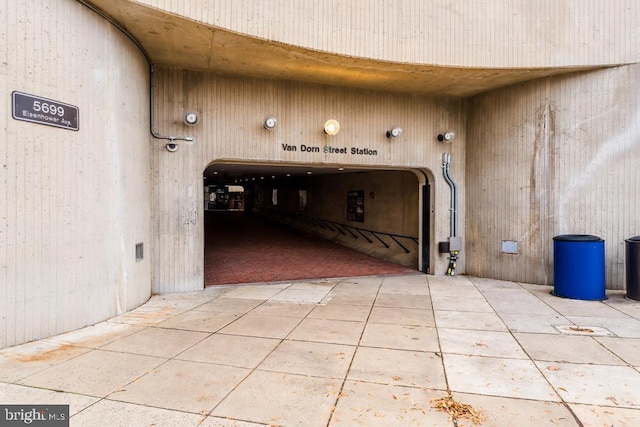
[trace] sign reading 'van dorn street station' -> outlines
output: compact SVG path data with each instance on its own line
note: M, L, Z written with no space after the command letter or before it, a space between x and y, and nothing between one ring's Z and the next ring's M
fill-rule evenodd
M343 147L339 148L328 146L321 147L317 146L311 146L303 144L299 145L291 145L284 143L286 144L281 144L283 151L294 152L320 153L331 154L343 154L360 155L377 156L378 154L377 150L368 148L349 147L351 148Z

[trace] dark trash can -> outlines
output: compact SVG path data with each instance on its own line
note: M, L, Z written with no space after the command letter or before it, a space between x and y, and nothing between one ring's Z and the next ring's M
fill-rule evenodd
M554 237L554 289L553 294L560 297L583 300L602 300L607 299L606 293L605 256L605 241L598 236L574 234L576 235L562 235Z
M627 298L640 301L640 236L636 236L625 240L625 256L626 278L626 294Z

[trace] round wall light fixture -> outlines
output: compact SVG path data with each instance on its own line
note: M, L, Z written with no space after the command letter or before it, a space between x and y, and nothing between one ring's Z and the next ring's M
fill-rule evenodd
M195 126L199 121L199 117L197 113L195 112L189 112L185 114L184 119L184 123L189 126Z
M391 129L386 132L386 137L389 138L394 138L398 137L402 134L403 130L400 126L394 125Z
M334 119L330 119L325 122L324 127L324 132L328 135L333 136L337 134L340 130L340 125L338 121Z
M277 124L277 118L271 115L267 115L269 116L266 116L263 123L263 127L267 130L271 130L275 128Z
M437 140L440 142L451 142L455 137L455 133L452 131L448 131L444 133L437 135Z

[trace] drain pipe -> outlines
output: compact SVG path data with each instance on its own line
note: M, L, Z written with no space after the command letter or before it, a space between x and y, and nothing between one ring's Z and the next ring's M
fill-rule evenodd
M154 95L154 66L150 56L141 43L122 25L112 17L101 9L90 3L86 0L76 0L81 4L94 12L112 24L128 38L132 41L141 52L145 58L149 66L150 72L150 92L149 99L150 121L150 125L149 127L150 133L155 139L168 140L166 147L168 151L173 152L177 150L177 145L174 141L192 141L195 139L190 136L181 137L173 136L163 136L156 133L153 128L154 118L154 107L153 103Z
M442 159L443 175L451 190L450 217L449 257L449 263L446 274L450 276L454 276L457 263L457 259L461 248L461 238L457 236L457 227L458 223L457 212L457 187L450 175L451 153L443 153Z
M451 189L451 198L450 209L451 213L450 218L450 236L453 237L457 236L457 189L456 185L452 179L450 175L451 153L443 153L443 174L446 181Z

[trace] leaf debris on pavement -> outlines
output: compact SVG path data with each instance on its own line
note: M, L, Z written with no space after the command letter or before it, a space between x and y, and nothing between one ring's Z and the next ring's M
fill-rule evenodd
M473 408L471 405L457 402L453 399L450 393L446 397L431 399L432 407L442 412L446 412L455 419L466 419L478 425L485 421L486 417L483 411Z

